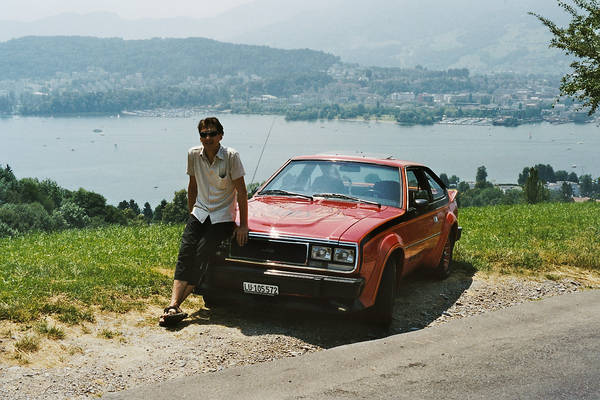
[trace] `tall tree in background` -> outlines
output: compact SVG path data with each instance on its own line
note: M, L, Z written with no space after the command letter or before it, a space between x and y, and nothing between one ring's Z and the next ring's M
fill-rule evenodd
M528 176L524 186L523 190L525 197L526 202L530 204L535 204L541 202L545 200L547 196L542 182L539 178L537 169L533 168L530 168Z
M573 55L578 59L571 64L573 72L563 76L560 88L561 94L582 100L584 105L590 107L589 115L594 114L600 103L600 0L572 0L568 3L565 1L559 0L557 4L572 16L571 22L566 28L558 27L555 23L537 13L529 13L537 18L555 35L549 46L561 49L568 55Z
M481 166L477 168L475 188L483 189L484 188L488 186L487 179L488 174L485 166Z

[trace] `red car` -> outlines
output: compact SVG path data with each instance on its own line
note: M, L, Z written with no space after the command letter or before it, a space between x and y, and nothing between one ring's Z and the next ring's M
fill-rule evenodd
M256 193L249 201L249 239L246 246L240 247L233 241L220 249L198 291L204 295L207 305L215 304L224 296L234 295L263 297L273 301L283 298L300 300L305 303L334 306L339 311L356 311L366 309L378 323L389 324L392 318L396 288L403 277L418 268L427 268L439 278L449 276L454 244L462 235L457 218L456 191L446 189L442 181L425 165L388 158L318 155L295 157L282 166Z

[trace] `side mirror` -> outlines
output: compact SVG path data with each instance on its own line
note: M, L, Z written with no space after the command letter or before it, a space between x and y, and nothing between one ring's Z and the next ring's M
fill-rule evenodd
M419 198L420 199L415 199L415 201L414 202L417 209L421 209L425 207L429 204L428 200Z

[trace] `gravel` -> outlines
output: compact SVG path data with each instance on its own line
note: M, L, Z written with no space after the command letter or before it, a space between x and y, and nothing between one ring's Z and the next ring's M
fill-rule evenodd
M195 374L210 373L234 366L249 365L286 357L295 357L333 347L436 326L452 320L508 307L524 302L582 290L582 284L575 280L534 280L518 277L494 277L473 275L460 271L440 283L417 277L403 284L396 302L396 312L391 328L383 332L353 315L322 315L281 308L238 305L209 310L202 307L176 329L159 328L154 320L161 313L158 308L148 310L147 314L99 315L94 325L66 328L66 338L62 340L43 340L39 352L20 355L30 363L20 366L15 358L14 342L28 333L18 326L2 325L0 339L0 399L79 399L96 398L107 393ZM118 333L109 340L100 333L107 330Z

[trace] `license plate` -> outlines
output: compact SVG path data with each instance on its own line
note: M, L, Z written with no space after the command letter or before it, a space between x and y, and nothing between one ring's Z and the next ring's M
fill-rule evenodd
M278 286L273 285L269 285L257 283L247 282L243 282L243 289L245 293L264 295L270 296L274 296L279 294L279 290Z

